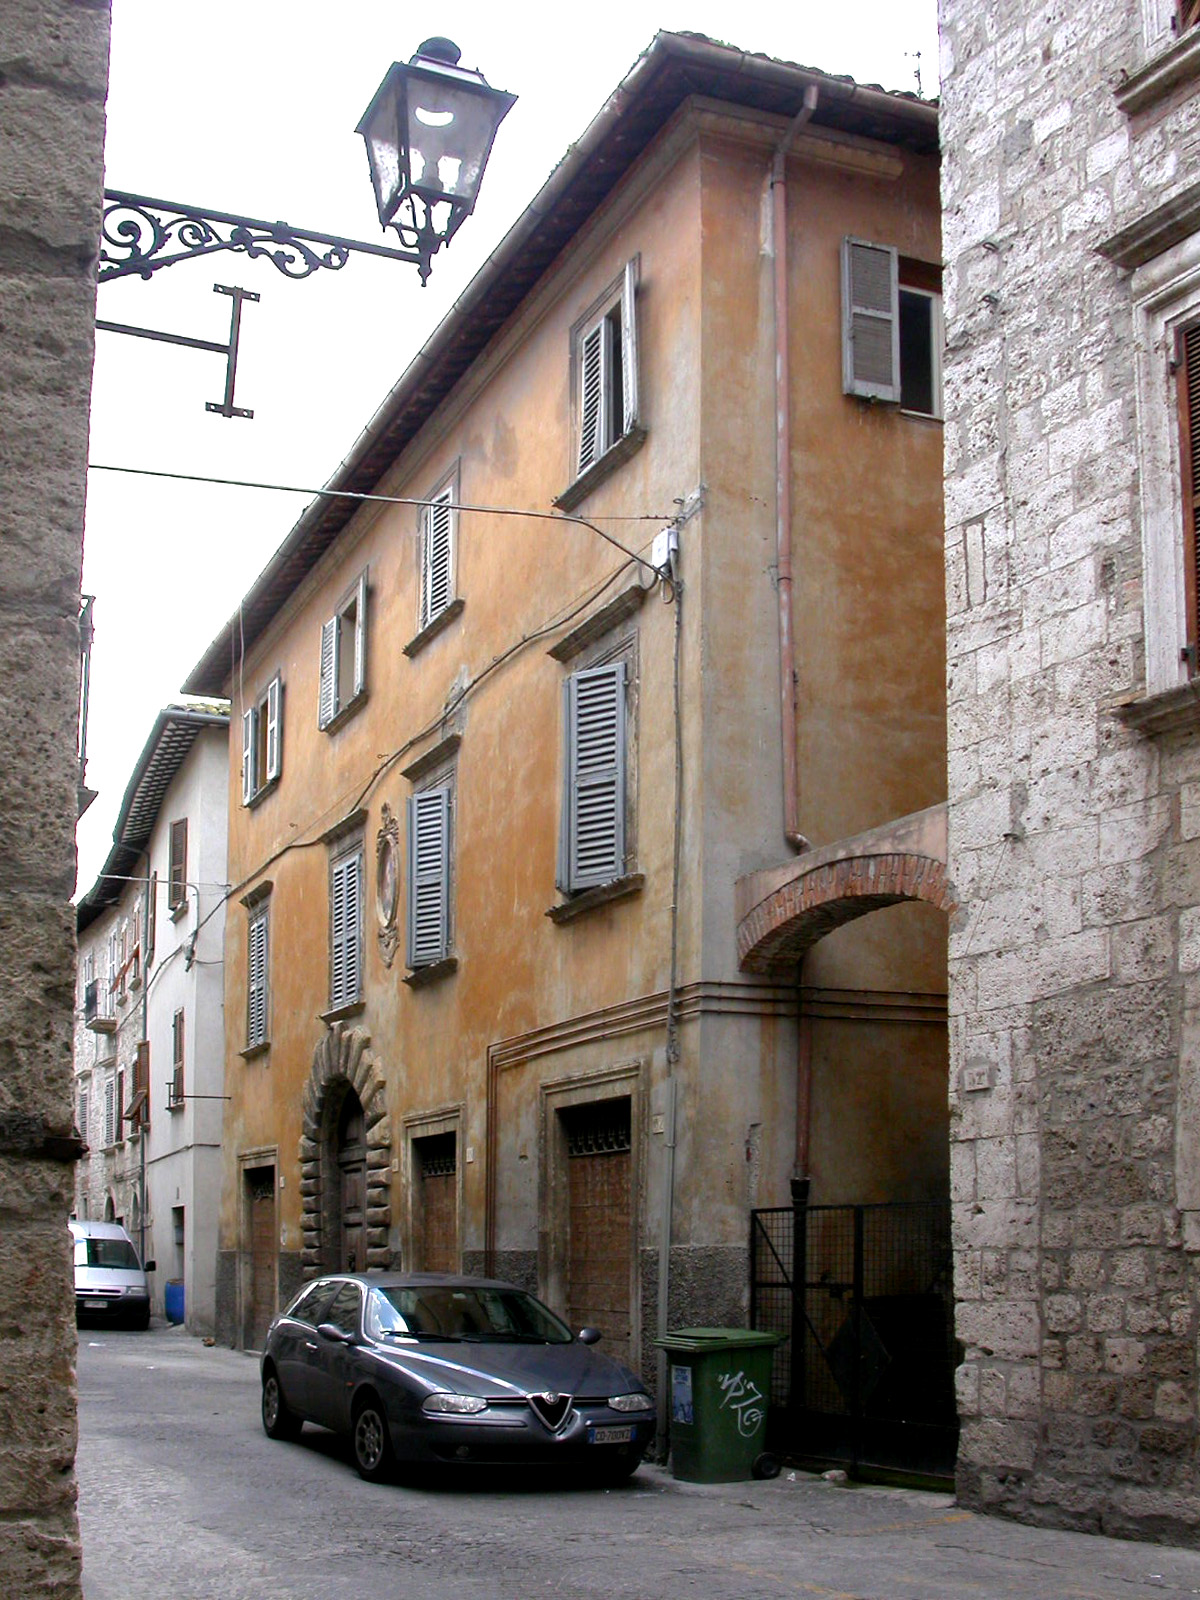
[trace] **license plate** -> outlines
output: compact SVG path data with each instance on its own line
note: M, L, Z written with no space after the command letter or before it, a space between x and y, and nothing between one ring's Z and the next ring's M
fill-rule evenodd
M86 1299L84 1302L84 1309L102 1311L107 1308L107 1301L103 1299Z
M590 1439L593 1444L615 1444L632 1442L635 1436L635 1429L633 1425L609 1425L593 1427L590 1431Z

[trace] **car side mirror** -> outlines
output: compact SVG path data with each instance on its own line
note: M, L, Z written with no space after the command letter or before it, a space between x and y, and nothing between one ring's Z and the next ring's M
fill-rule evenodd
M597 1328L592 1326L588 1326L581 1329L577 1337L579 1342L586 1345L593 1345L598 1343L602 1337L602 1332Z
M152 1259L145 1262L143 1269L145 1273L151 1273L156 1271L156 1261Z
M352 1344L356 1342L355 1335L330 1322L323 1322L316 1327L319 1335L333 1342L344 1344Z

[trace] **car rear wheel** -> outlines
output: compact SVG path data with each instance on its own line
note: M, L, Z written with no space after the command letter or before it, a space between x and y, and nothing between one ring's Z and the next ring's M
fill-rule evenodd
M287 1406L276 1374L272 1368L263 1375L262 1394L262 1419L264 1430L269 1437L275 1440L292 1441L298 1438L303 1424Z
M387 1423L382 1407L374 1396L367 1396L355 1407L353 1427L353 1449L356 1468L360 1476L369 1481L378 1481L389 1475L393 1465L393 1459Z

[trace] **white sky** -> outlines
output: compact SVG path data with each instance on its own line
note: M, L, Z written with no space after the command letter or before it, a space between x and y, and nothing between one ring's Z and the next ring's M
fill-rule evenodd
M426 290L411 266L355 256L342 271L291 283L268 264L224 253L100 289L98 317L222 342L228 337L230 302L212 284L239 284L263 296L244 310L235 403L255 409L254 420L229 420L205 412L205 402L224 398L224 358L102 331L97 332L90 461L316 487L326 481L409 360L659 28L693 32L887 88L914 89L917 50L925 95L937 93L936 0L859 0L853 7L743 0L737 7L708 0L609 1L590 28L559 6L452 0L420 12L385 0L208 0L201 6L114 0L105 183L110 187L383 243L356 124L392 59L407 59L430 33L450 36L490 83L520 96L499 132L476 213L436 261ZM92 472L89 479L83 589L96 595L87 781L100 795L79 825L79 888L89 888L104 863L124 788L158 709L179 696L179 686L308 502L305 497Z

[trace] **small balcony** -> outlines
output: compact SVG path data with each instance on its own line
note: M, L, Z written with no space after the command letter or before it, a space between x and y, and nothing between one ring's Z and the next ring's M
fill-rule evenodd
M85 986L84 1015L85 1025L92 1031L99 1034L110 1034L116 1032L117 1022L110 1010L106 995L102 1001L99 980L93 980Z

